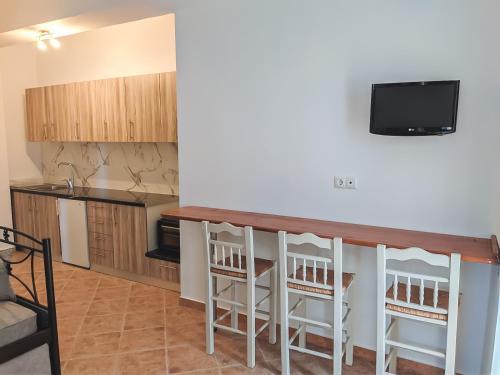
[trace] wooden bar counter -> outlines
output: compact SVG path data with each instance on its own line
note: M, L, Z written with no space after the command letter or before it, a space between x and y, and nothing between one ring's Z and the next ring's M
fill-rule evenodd
M296 234L309 232L325 238L342 237L344 243L368 247L375 247L379 244L384 244L390 247L398 248L419 247L431 252L448 255L455 252L461 254L462 261L476 263L499 264L499 248L496 236L493 235L489 238L481 238L417 231L346 223L295 217L229 210L194 206L187 206L168 210L162 213L162 217L191 221L201 221L205 220L216 223L227 222L237 226L251 226L256 230L268 232L277 232L281 230Z

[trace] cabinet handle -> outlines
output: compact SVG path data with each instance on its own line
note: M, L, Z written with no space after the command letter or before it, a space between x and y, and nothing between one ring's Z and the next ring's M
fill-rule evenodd
M132 140L134 140L135 134L134 136L135 130L134 122L130 121L129 122L129 131L130 133L129 138Z
M76 125L75 129L76 133L76 139L79 140L80 140L80 130L79 123L77 122L74 124Z
M108 141L109 137L108 122L106 121L104 121L105 137L106 141L107 139Z
M118 209L117 207L114 207L113 212L113 221L115 226L117 225Z
M48 137L47 124L43 124L43 139L46 140L48 139Z
M51 140L54 140L55 138L55 123L52 123L51 126L51 137L50 135Z
M169 265L164 265L160 264L160 266L159 264L160 268L165 268L175 270L177 270L177 267Z

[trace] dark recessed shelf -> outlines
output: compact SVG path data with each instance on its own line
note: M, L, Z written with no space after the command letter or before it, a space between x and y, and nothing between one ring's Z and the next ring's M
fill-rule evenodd
M167 252L163 250L157 249L146 252L145 255L147 257L162 260L176 263L180 263L180 259L178 255L172 252Z

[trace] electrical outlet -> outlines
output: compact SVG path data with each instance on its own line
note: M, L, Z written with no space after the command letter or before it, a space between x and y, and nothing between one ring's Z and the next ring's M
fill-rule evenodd
M357 181L355 177L345 177L345 188L348 189L356 189L357 187Z
M346 187L346 181L345 177L334 176L334 184L335 188L341 189L345 189Z
M337 189L356 189L357 187L357 182L356 177L335 176L334 179L334 187Z

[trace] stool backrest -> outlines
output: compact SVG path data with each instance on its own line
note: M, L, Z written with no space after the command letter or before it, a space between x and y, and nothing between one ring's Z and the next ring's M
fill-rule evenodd
M388 248L384 245L378 245L377 250L378 276L379 290L383 291L386 302L396 306L406 307L439 314L448 314L449 307L439 307L444 305L439 303L443 295L438 291L446 289L442 288L443 284L448 286L449 295L454 294L458 294L460 265L460 254L454 253L449 256L441 254L433 254L422 249L414 247L406 249L400 249ZM424 262L433 267L441 267L447 269L448 277L444 277L415 272L408 272L396 269L397 267L387 268L387 260L394 260L402 262L417 260ZM387 289L387 275L392 281L393 293L391 298L385 297L385 292ZM406 284L406 288L404 291L406 295L404 299L398 298L398 288L400 283ZM425 288L432 289L432 294L430 300L425 298ZM412 295L415 291L418 295Z
M229 272L244 273L248 275L254 275L253 229L249 226L243 227L237 227L229 223L212 224L207 221L202 221L203 242L208 268L215 268ZM222 233L228 233L235 237L242 237L242 243L225 241L219 240L217 236ZM246 257L246 265L242 261L242 257Z
M334 285L327 283L328 266L333 264L336 274L342 275L342 238L329 239L321 238L311 233L298 234L290 234L283 231L279 231L280 265L284 262L283 266L286 273L287 281L297 284L321 289L334 290ZM288 245L299 245L312 244L318 248L328 250L328 256L316 256L288 251ZM289 260L292 266L291 273L287 270ZM307 276L308 272L312 275L312 280L308 280Z

